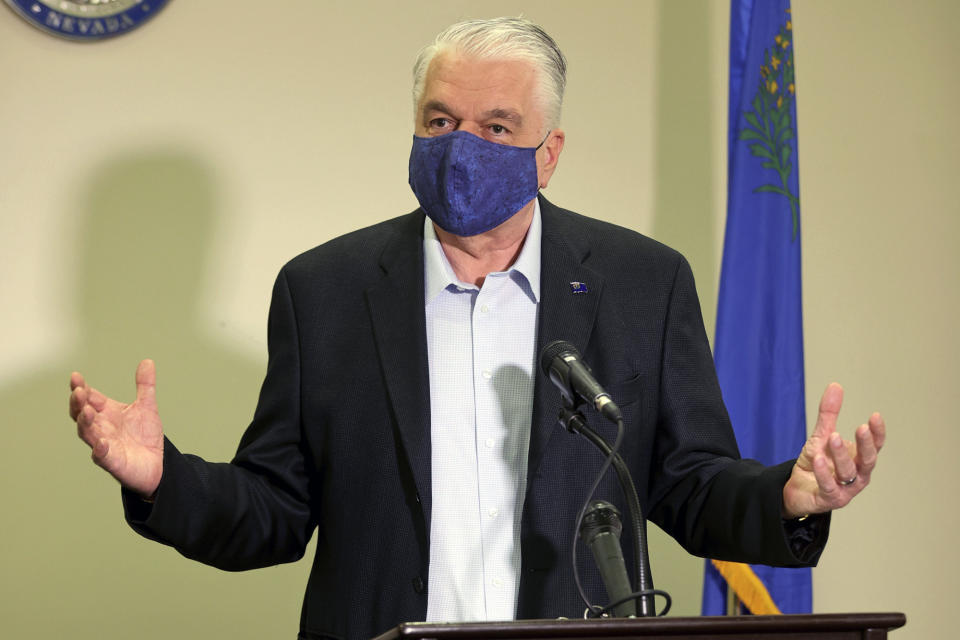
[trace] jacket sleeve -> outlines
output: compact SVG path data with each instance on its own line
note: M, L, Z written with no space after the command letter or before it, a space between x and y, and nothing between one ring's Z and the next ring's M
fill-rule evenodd
M793 460L769 468L753 460L741 459L720 391L689 264L680 257L674 279L664 329L658 421L650 485L649 518L669 533L689 552L703 557L780 566L802 566L815 564L826 541L830 515L812 517L798 525L781 520L782 491L791 471Z
M126 491L122 492L127 522L143 536L172 546L185 556L226 570L244 570L301 559L315 525L310 502L312 475L303 438L300 417L299 335L293 301L284 271L280 273L274 287L268 325L269 364L254 418L242 439L235 457L231 463L209 463L198 457L179 452L169 440L165 440L163 474L153 503L147 503Z

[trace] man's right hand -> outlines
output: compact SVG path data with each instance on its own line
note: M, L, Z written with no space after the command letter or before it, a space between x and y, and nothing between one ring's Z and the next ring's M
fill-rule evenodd
M87 386L83 376L76 372L71 373L70 417L77 422L78 436L92 448L92 460L107 471L124 486L148 500L155 495L162 474L164 441L161 421L158 412L155 394L155 365L151 359L140 361L136 374L137 398L132 404L120 403Z

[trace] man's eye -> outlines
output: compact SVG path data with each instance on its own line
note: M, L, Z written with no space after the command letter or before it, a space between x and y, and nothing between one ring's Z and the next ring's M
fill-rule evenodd
M503 125L498 124L494 124L489 127L492 134L498 135L502 135L509 132Z
M448 127L451 123L449 119L445 118L435 118L429 122L429 126L434 129L443 129Z

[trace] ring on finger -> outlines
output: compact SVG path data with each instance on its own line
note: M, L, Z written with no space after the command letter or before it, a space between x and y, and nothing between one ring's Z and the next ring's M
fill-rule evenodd
M854 483L857 479L857 475L854 475L854 476L846 480L838 480L838 483L842 486L848 486Z

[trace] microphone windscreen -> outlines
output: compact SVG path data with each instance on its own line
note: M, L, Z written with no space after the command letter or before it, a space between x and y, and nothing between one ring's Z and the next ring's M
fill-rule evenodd
M580 354L574 345L564 340L555 340L545 346L541 352L541 356L540 361L541 365L541 369L545 375L549 376L551 367L554 360L557 356L565 353L569 353L577 358L581 358Z

